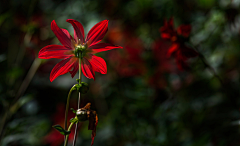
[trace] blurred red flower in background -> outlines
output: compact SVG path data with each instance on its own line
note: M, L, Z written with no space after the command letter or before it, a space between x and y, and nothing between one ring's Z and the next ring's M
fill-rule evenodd
M161 36L164 39L170 40L172 43L167 53L167 57L174 56L175 59L179 69L181 70L186 69L188 69L188 65L186 63L186 59L187 61L190 57L191 58L198 56L198 53L193 49L185 45L185 38L189 37L189 35L191 31L191 25L183 25L179 26L175 31L173 24L174 25L173 19L172 17L169 21L165 21L164 26L160 28Z
M116 71L120 76L128 77L133 76L143 75L146 71L146 68L144 60L142 58L142 54L144 50L144 45L142 41L127 30L123 30L120 25L115 25L114 28L109 31L108 35L108 39L111 43L122 44L124 47L124 49L120 51L113 51L109 52L109 59L112 61L110 62Z
M50 80L51 82L59 76L69 72L73 78L77 72L79 68L79 58L81 58L81 68L83 73L88 79L95 78L95 72L99 72L103 74L107 74L107 69L106 62L101 58L94 55L93 54L100 52L118 48L122 48L122 47L109 44L105 43L99 43L105 35L108 29L108 20L101 21L94 26L92 28L89 32L85 40L84 39L85 35L84 34L84 30L82 24L77 21L72 19L68 19L67 22L71 23L74 29L74 40L67 30L59 28L54 20L53 20L51 24L51 28L54 33L62 45L49 45L43 48L39 52L39 58L44 59L56 58L60 59L64 59L55 66L52 70L50 76ZM83 56L79 56L80 53Z
M171 43L168 42L162 39L157 39L152 45L153 53L155 60L156 65L156 69L153 70L153 74L150 78L149 81L150 85L154 85L153 86L158 88L162 88L166 87L167 83L165 74L171 72L173 72L175 69L176 68L174 64L166 55L167 52L169 47L171 46Z

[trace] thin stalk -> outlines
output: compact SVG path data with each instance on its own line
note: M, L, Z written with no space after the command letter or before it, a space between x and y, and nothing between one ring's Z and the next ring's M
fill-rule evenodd
M35 74L41 63L41 59L37 58L36 57L30 68L28 72L16 94L15 98L14 98L12 103L6 107L5 106L5 111L4 115L1 119L0 124L0 143L2 139L4 134L4 129L6 128L6 124L7 122L11 117L17 110L20 107L16 105L20 104L19 103L18 101L21 96L23 95L30 83L32 79ZM10 110L14 108L12 107L17 107L15 106L19 107L12 110Z
M212 66L207 62L205 57L200 53L198 52L199 53L199 57L200 59L207 68L208 68L215 78L217 78L222 86L223 86L223 82L219 75L218 75Z
M75 127L75 131L73 143L73 146L75 146L76 142L77 134L78 126L78 122ZM79 85L81 82L81 60L79 57ZM80 107L80 103L81 93L79 92L78 106L78 110Z
M79 84L81 84L81 59L79 57ZM79 98L78 107L79 109L80 103L80 91L79 93Z
M221 78L216 72L214 68L210 65L202 53L199 52L198 48L193 46L194 45L191 45L193 49L194 48L196 50L199 55L199 59L201 60L205 67L207 67L211 73L212 73L214 77L218 79L222 87L224 86L223 80Z
M74 89L76 85L74 85L70 90L68 96L66 105L65 114L65 120L64 129L67 130L67 122L68 124L67 119L68 115L69 105L71 94Z
M67 146L68 140L69 135L67 135L64 143L64 146ZM74 123L71 123L68 129L68 131L70 131Z
M15 97L14 102L16 102L23 94L26 90L30 83L37 70L41 64L41 59L37 58L35 58L26 76L19 89Z

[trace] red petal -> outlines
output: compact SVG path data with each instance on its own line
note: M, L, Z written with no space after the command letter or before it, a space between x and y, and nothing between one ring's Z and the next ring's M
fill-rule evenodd
M107 73L107 69L106 62L100 57L98 57L94 55L92 55L91 58L90 62L92 65L94 69L94 71L99 72L102 74L106 74Z
M188 37L191 31L191 25L182 25L180 26L179 26L177 30L178 34L184 36L184 37Z
M79 68L79 63L76 61L73 66L73 70L68 72L70 72L72 78L75 76Z
M38 57L42 59L47 59L54 58L63 59L68 57L72 55L73 54L69 54L69 53L71 50L71 49L64 47L66 46L56 45L49 45L45 47L40 50L39 53Z
M173 19L172 17L169 21L165 20L164 27L163 25L160 29L161 35L161 37L165 39L169 39L174 36L176 35L176 33L174 29L173 23Z
M171 34L167 33L161 33L161 37L164 39L170 39L171 38Z
M122 47L120 46L116 46L111 44L105 43L100 43L98 44L92 45L88 48L91 49L93 49L93 53L98 53L99 52L106 51L114 49L121 48L122 50Z
M66 35L69 39L72 39L72 37L66 29L62 29L61 27L61 29Z
M93 78L94 79L95 78L95 74L94 69L89 61L84 57L82 60L81 68L83 73L86 77L90 79Z
M72 24L72 25L74 29L74 38L76 43L78 43L78 39L80 39L81 43L81 44L85 43L84 38L85 37L84 33L84 29L81 23L75 20L71 19L67 19L66 21Z
M86 42L90 41L91 43L91 45L93 45L101 41L105 35L108 29L108 20L104 20L100 22L93 26L91 30L89 32L86 39Z
M72 57L68 57L70 58L67 58L63 60L56 65L55 66L52 70L50 74L50 80L51 82L59 76L65 74L71 70L76 60Z
M71 48L72 45L71 40L69 36L69 33L66 33L67 30L62 29L58 27L54 19L51 24L51 28L54 33L58 39L62 44L63 45L66 47Z
M67 36L71 41L71 48L75 48L75 44L76 44L72 37L66 29L62 29L62 30Z
M169 49L167 53L167 57L169 57L179 48L179 44L175 44L177 43L173 44L172 45Z

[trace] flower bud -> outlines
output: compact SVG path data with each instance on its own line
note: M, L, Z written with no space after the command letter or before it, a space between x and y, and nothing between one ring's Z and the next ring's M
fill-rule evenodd
M87 111L83 109L78 109L76 113L77 117L79 121L84 121L88 120L87 115Z

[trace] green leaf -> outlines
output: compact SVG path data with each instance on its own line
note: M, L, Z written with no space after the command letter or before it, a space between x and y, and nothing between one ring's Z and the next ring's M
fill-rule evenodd
M72 123L77 123L78 121L79 120L75 117L76 118L71 118L70 121Z
M70 110L72 110L73 113L76 113L76 109L75 111L72 107Z
M72 132L71 131L67 131L63 129L60 125L55 125L51 127L55 128L58 132L59 131L62 135L68 135Z

